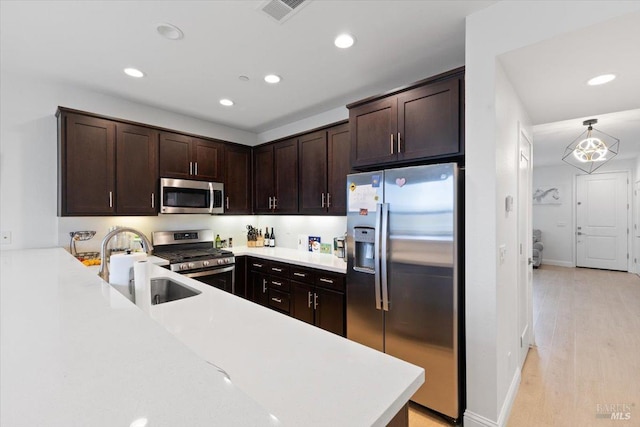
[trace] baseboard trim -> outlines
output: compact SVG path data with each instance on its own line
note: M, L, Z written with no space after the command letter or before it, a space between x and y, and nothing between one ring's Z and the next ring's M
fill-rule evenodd
M463 425L466 427L502 427L506 426L521 380L521 372L518 368L512 380L504 402L497 422L475 413L469 410L465 410L463 418L464 420Z
M464 427L499 427L497 423L471 411L465 410L463 423Z
M571 268L576 266L573 262L563 261L544 259L543 258L541 265L546 265L544 264L550 265L563 267L567 267Z
M518 391L521 380L521 369L517 369L511 383L504 402L498 418L498 426L506 426L507 421L509 417L516 396Z

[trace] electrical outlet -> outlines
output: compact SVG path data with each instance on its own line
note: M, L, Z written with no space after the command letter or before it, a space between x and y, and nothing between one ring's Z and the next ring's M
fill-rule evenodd
M1 239L1 244L11 244L12 239L11 236L11 232L9 231L1 231L1 236L0 241Z
M500 264L503 264L505 262L506 252L506 245L503 244L499 246L499 258Z

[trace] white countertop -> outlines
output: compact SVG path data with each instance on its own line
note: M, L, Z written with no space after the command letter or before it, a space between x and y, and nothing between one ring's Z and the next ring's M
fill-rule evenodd
M277 261L286 262L308 267L326 270L346 274L346 263L344 259L339 258L332 254L325 254L315 253L280 247L271 248L257 247L259 248L242 246L240 247L227 248L237 256L247 255Z
M182 425L197 426L223 425L352 426L385 426L424 381L424 371L420 368L157 266L150 266L152 277L169 277L201 291L200 295L151 307L148 313L137 307L61 248L1 252L1 407L0 424L8 426L37 425L60 426L79 425L128 426L139 417L149 418L149 427ZM229 380L207 361L228 372Z

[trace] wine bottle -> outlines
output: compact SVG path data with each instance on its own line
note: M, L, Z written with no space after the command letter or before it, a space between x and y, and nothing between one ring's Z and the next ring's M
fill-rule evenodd
M270 247L275 247L275 236L274 229L272 226L270 237Z
M270 245L270 236L268 227L265 227L265 241L264 245L265 247L269 247Z

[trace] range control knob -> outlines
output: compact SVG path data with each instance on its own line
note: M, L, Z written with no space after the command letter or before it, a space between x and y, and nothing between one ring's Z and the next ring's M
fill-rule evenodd
M180 270L184 270L188 268L189 267L185 264L180 264L179 267Z
M195 268L195 264L193 262L189 262L191 263L188 263L188 267L191 268Z
M211 263L207 260L206 260L204 261L203 262L203 266L209 266L210 264Z
M218 259L217 262L219 265L222 264L223 264L224 260L222 259Z

